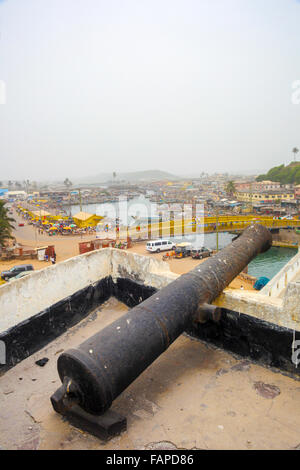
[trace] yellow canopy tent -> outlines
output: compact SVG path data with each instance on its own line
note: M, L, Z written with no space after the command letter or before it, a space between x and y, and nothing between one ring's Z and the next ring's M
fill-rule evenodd
M102 216L98 216L95 214L93 214L81 211L73 216L73 219L76 225L81 228L89 227L93 227L97 225L103 218Z

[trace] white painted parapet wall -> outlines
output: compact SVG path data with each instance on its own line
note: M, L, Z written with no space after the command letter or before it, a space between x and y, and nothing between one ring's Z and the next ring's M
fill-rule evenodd
M281 297L290 282L294 281L300 274L300 251L299 251L268 283L260 292L260 294L275 298Z
M154 258L111 248L106 248L86 253L35 272L30 275L0 286L0 333L35 315L61 300L88 286L96 283L107 276L112 276L113 281L120 277L130 279L159 289L176 279L178 275L171 272L167 262L159 261ZM234 289L226 289L214 303L235 312L247 314L275 324L300 331L300 315L299 311L300 299L300 283L290 282L282 298L265 295L257 292Z
M106 248L80 255L54 265L49 266L17 280L13 280L0 286L0 333L40 312L59 301L92 284L110 275L114 278L119 277L127 277L137 280L138 275L141 283L160 288L176 278L178 276L170 272L169 266L166 262L116 249Z

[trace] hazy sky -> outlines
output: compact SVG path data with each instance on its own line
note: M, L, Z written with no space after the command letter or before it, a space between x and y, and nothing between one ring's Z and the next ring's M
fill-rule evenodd
M300 1L293 0L0 0L0 101L0 148L1 166L0 179L48 179L94 175L102 172L162 169L178 174L223 171L231 172L261 170L292 160L292 148L300 145Z

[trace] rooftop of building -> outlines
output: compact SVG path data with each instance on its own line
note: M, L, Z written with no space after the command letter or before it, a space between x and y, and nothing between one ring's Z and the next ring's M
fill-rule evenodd
M240 190L237 192L249 194L254 193L264 194L269 195L267 194L275 195L280 193L281 194L294 194L294 191L289 189L283 188L278 188L278 190L264 190L252 189L251 191L247 190Z
M183 334L113 402L112 409L127 417L127 430L106 443L95 437L74 427L53 410L49 399L60 385L57 369L57 359L61 353L72 347L77 347L86 339L126 313L128 307L112 297L92 311L78 323L8 370L0 378L0 447L7 449L183 449L300 449L298 434L300 418L296 411L300 397L299 377L278 369L272 369L216 347L210 342L205 342ZM69 308L75 298L76 314L84 307L80 294L97 283L102 278L140 283L145 288L153 286L159 289L178 277L162 261L115 249L105 249L75 257L0 288L1 305L6 314L1 320L1 331L9 330L22 321L26 324L33 317L41 317L41 313L53 309L52 321ZM284 327L278 332L288 336L291 327L300 330L298 309L299 289L295 283L290 283L286 297L271 296L241 291L224 292L218 300L229 312L229 317L236 323L240 317L243 322L252 317L259 322L259 334L265 327L271 336L278 325ZM295 277L299 255L289 267L292 274L285 277L288 283ZM234 329L235 335L232 339L235 344L243 339L242 332ZM292 343L288 337L287 361L291 362ZM267 359L270 353L264 342L262 351L263 359ZM283 288L278 279L273 288L279 294ZM49 360L41 367L35 362L45 357ZM253 351L257 351L258 343L251 345ZM124 293L131 303L132 294ZM266 327L272 322L271 330Z
M57 358L61 351L78 345L87 338L124 314L128 308L112 298L97 310L44 348L26 359L0 377L0 399L1 403L0 422L1 433L0 446L5 449L97 449L102 450L161 449L297 449L300 445L298 433L300 417L295 411L300 406L300 385L299 381L216 348L208 344L183 335L116 399L111 408L127 417L128 429L120 435L105 443L97 438L72 426L52 409L50 397L60 384L56 366ZM49 360L44 367L39 367L35 361L45 357Z

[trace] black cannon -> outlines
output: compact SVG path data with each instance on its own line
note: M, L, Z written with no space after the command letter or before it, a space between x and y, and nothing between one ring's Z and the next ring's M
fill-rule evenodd
M250 262L256 255L269 249L272 243L271 233L261 225L253 225L245 230L242 235L228 246L189 272L181 276L140 304L84 342L76 349L70 349L59 356L57 366L62 385L51 397L52 404L55 410L64 415L74 424L102 438L106 438L126 428L126 419L117 415L109 409L114 399L120 395L140 374L181 335L192 321L204 322L208 320L218 321L221 311L210 304Z

